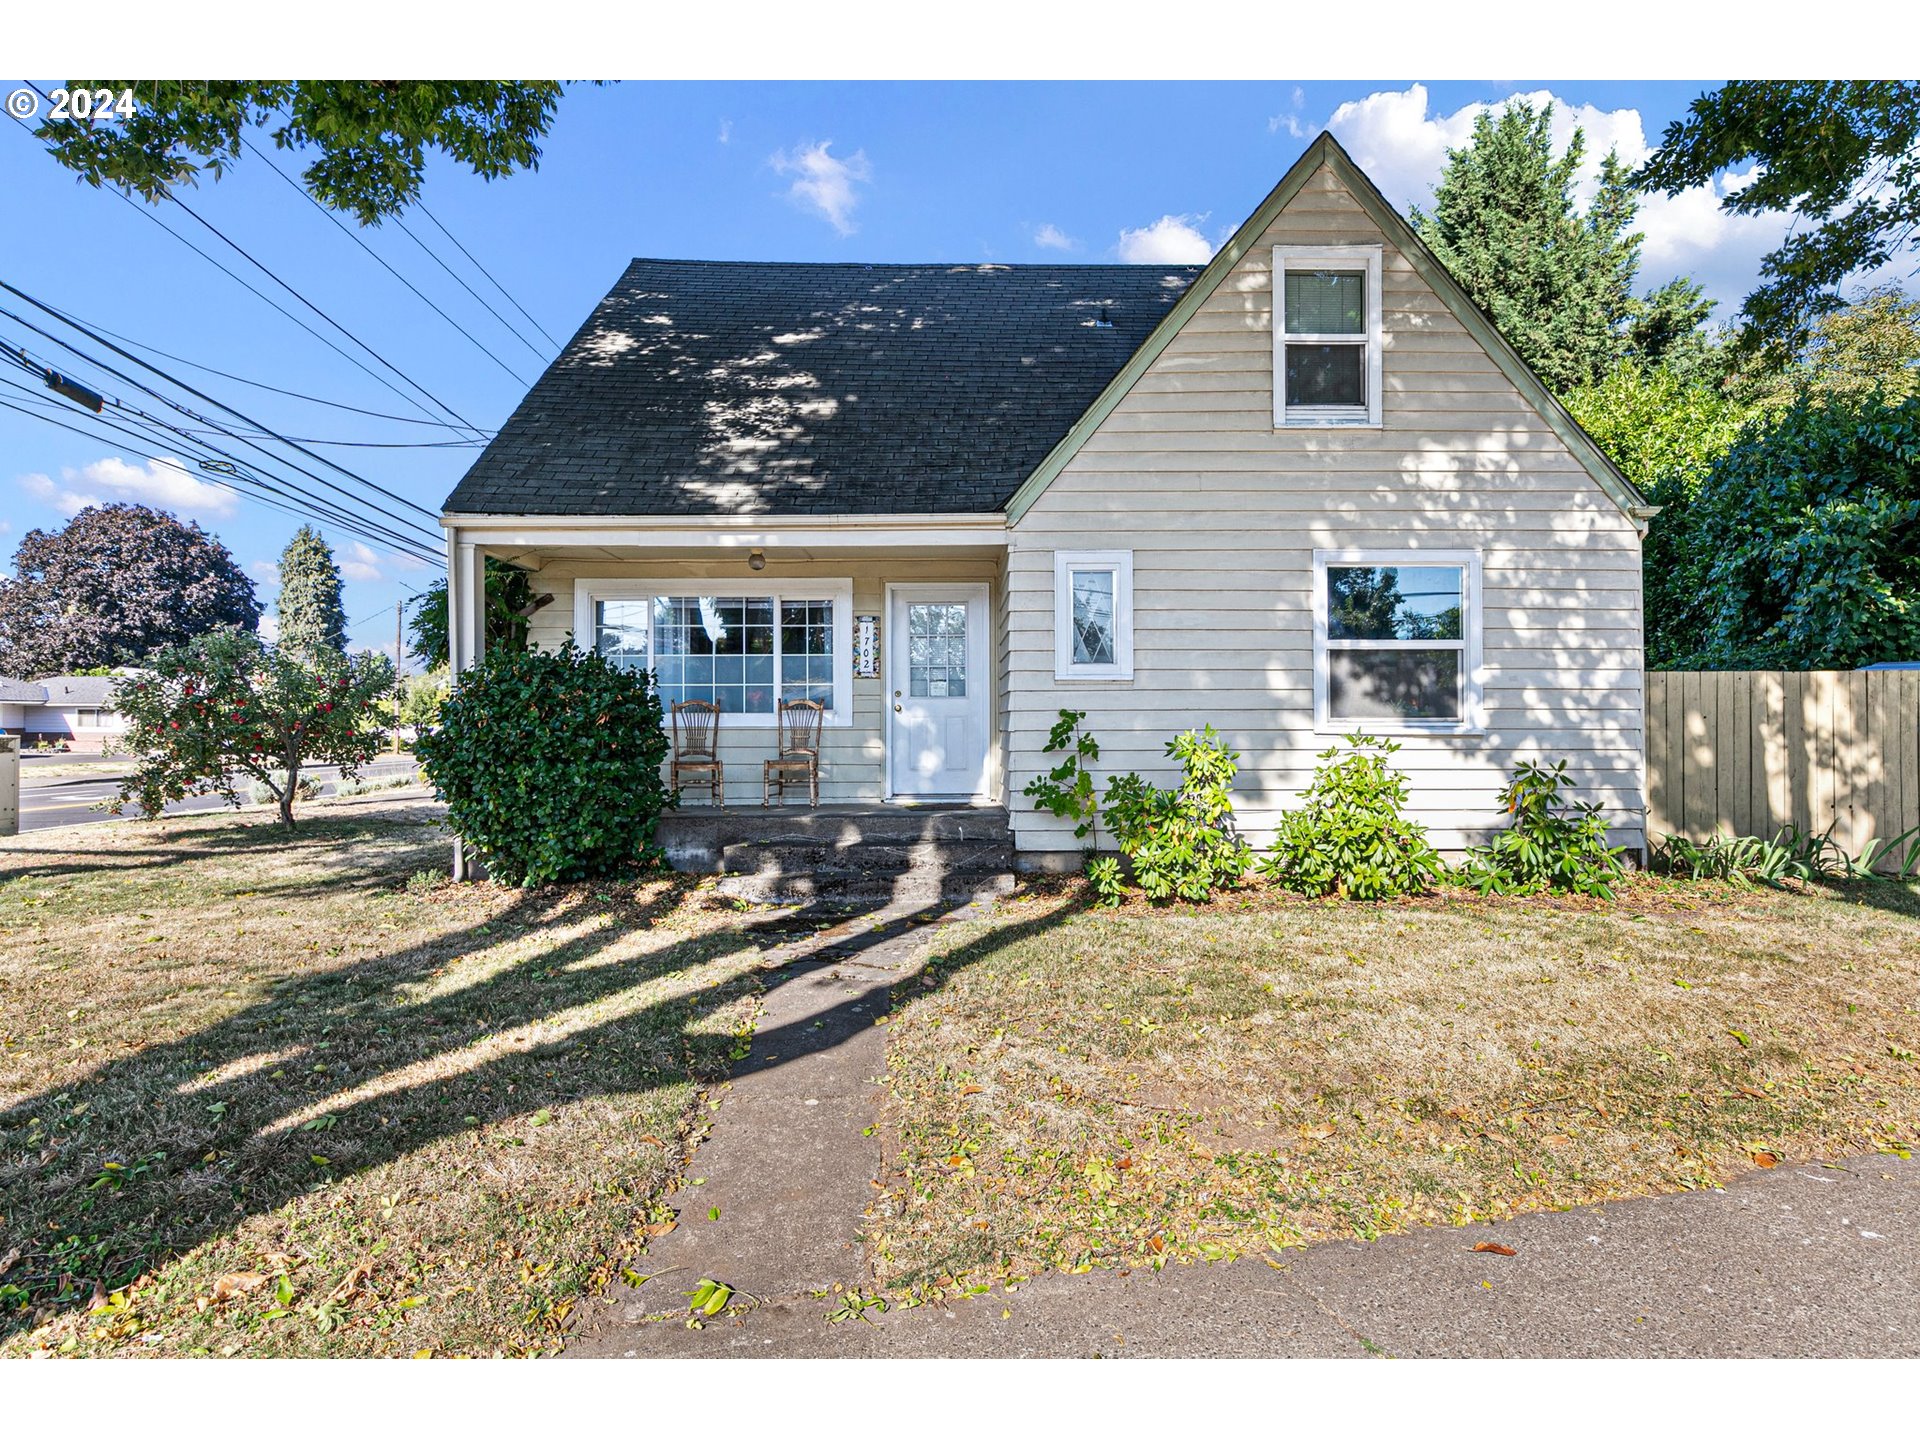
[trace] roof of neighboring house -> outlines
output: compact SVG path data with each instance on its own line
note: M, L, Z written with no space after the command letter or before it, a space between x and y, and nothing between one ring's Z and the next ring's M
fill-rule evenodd
M763 263L635 260L476 461L445 504L451 514L614 515L948 514L999 511L1106 387L1200 272L1198 266Z
M0 676L0 703L41 704L45 701L45 693L39 684L8 677Z
M104 707L109 704L111 690L119 677L109 676L55 676L42 678L37 685L45 691L45 699L38 702L51 707Z

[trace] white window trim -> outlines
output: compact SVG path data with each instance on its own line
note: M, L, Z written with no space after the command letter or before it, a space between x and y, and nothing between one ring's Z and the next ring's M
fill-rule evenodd
M1379 246L1332 247L1295 245L1273 246L1272 293L1274 427L1279 428L1381 428L1383 421L1383 309L1381 286L1383 248ZM1352 337L1307 335L1289 337L1285 332L1285 274L1289 269L1313 270L1362 267L1366 276L1366 403L1364 407L1304 407L1289 416L1285 393L1285 347L1289 338L1301 343L1346 343Z
M590 652L594 646L594 608L597 601L647 599L662 596L714 596L792 600L830 600L834 602L834 708L825 712L824 723L830 726L851 726L854 706L852 648L853 588L851 579L821 579L742 582L712 577L663 577L647 579L581 577L575 583L573 636L576 644ZM718 718L721 728L772 728L778 724L777 711L763 715L724 713ZM648 668L652 671L651 623L647 626Z
M1065 681L1131 681L1134 677L1133 552L1129 550L1055 551L1055 679ZM1105 665L1072 662L1072 597L1070 577L1074 570L1107 570L1114 575L1115 663Z
M1313 553L1313 641L1315 733L1339 736L1357 730L1380 735L1479 735L1485 732L1481 553L1475 550L1316 549ZM1462 715L1459 721L1373 718L1335 718L1330 715L1328 566L1461 566L1464 572L1462 643ZM1449 642L1378 642L1353 648L1446 649Z

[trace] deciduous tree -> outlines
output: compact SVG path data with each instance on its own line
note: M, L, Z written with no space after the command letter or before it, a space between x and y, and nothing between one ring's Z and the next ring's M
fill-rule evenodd
M181 643L222 625L253 629L261 614L252 583L222 544L195 524L142 505L112 504L84 508L59 530L28 530L15 551L15 578L0 580L0 673L26 676L135 663L162 646Z
M1801 346L1815 318L1841 305L1840 288L1850 277L1886 264L1902 251L1920 250L1920 81L1736 81L1695 99L1685 117L1669 125L1658 148L1634 177L1640 187L1673 195L1707 183L1727 168L1748 164L1747 183L1729 189L1720 206L1732 214L1792 213L1802 224L1761 263L1762 284L1745 299L1743 342L1748 349L1771 347L1783 355Z
M193 795L218 794L238 807L241 778L259 782L275 795L282 824L294 828L293 806L303 768L318 764L337 765L348 779L378 752L381 739L373 718L392 688L392 665L382 654L360 653L349 658L333 650L305 656L264 644L253 634L228 628L151 656L145 669L116 683L113 702L130 727L117 747L138 757L138 768L120 784L119 804L137 802L149 817L160 815L164 805Z
M74 80L69 89L134 91L136 109L131 118L115 123L49 118L36 132L56 159L92 185L119 185L154 201L205 174L217 179L243 156L242 138L250 127L264 126L275 147L314 155L302 174L305 186L324 205L352 213L365 225L400 212L419 197L429 151L437 152L488 180L538 166L540 143L552 122L563 86L549 81L184 81Z

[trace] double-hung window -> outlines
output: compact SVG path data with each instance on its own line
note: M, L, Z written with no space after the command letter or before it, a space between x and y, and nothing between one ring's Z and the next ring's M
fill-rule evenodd
M597 653L616 665L652 671L663 707L694 699L718 705L724 725L774 724L781 701L812 700L826 707L828 723L848 723L852 705L851 642L851 587L845 582L795 582L772 588L714 584L712 593L702 594L670 581L582 581L576 603L576 629Z
M1056 678L1063 680L1129 680L1133 677L1132 551L1055 551L1055 606Z
M1357 728L1386 733L1468 733L1484 728L1480 699L1480 563L1476 551L1334 551L1315 551L1314 594L1316 728L1339 732Z
M1381 425L1382 365L1381 248L1284 246L1273 247L1275 427L1374 426Z

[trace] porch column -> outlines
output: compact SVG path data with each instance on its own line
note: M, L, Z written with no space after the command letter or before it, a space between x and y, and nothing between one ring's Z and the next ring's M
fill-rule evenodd
M484 649L484 562L478 546L462 540L458 529L448 529L449 664L455 675L474 664Z
M477 662L484 649L484 559L477 545L462 540L459 529L450 526L446 532L448 576L448 660L456 684L460 673ZM455 880L475 879L475 870L461 840L455 840L451 874Z

